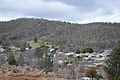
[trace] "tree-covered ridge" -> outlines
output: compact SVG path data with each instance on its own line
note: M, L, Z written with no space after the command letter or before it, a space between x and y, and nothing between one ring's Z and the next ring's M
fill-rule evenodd
M66 22L56 21L51 21L43 19L25 18L20 18L22 19L13 20L6 22L0 22L0 43L3 43L18 40L30 40L36 37L43 40L49 41L55 44L55 45L59 45L62 50L73 50L82 48L87 47L91 47L95 49L96 50L98 49L113 48L113 45L114 47L116 41L120 39L120 24L118 23L99 23L81 24L75 24Z

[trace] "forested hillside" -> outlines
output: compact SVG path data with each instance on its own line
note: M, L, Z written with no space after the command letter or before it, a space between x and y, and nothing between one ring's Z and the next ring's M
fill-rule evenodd
M7 42L11 42L8 44L10 44L14 41L26 41L34 39L35 37L39 39L51 42L56 45L59 45L62 50L74 50L85 47L92 47L96 50L105 49L113 48L115 44L116 41L120 39L120 23L98 23L80 24L75 24L66 22L56 21L51 21L43 19L24 18L23 18L20 18L20 19L8 21L9 22L0 22L0 43L4 43L5 41Z

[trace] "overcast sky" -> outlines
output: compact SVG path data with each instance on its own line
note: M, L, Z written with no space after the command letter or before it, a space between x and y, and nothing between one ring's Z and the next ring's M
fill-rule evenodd
M4 21L13 19L26 17L31 18L43 18L57 20L67 21L74 22L82 23L97 22L120 22L120 0L0 0L0 21Z

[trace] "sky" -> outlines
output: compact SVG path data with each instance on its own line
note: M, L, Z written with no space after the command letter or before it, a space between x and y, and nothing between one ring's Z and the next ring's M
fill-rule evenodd
M120 0L0 0L0 21L7 21L12 19L23 18L43 18L51 20L58 20L70 22L77 23L83 23L100 22L120 22Z

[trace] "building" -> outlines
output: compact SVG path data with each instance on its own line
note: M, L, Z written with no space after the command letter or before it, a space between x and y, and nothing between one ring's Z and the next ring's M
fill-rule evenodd
M82 80L90 80L90 78L88 77L83 77Z

